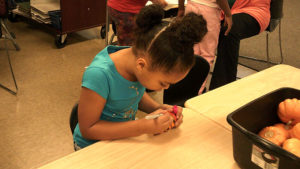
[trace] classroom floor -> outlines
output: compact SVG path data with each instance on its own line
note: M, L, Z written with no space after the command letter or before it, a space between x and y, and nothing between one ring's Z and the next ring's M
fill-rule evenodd
M104 40L99 36L100 27L69 34L67 47L58 50L54 44L54 35L41 27L23 22L9 23L8 25L17 37L16 41L21 47L21 51L16 51L11 43L8 43L9 53L19 89L17 96L15 96L0 87L0 148L1 152L0 157L0 169L27 169L36 168L73 152L72 136L68 125L70 110L79 97L81 80L84 67L88 65L96 54L105 47ZM284 63L300 68L299 45L300 23L296 18L300 13L296 6L300 7L300 2L296 0L286 1L284 9L286 12L282 24L282 36L284 54L285 58ZM241 48L241 55L245 55L265 58L264 48L265 42L265 32L260 35L242 41ZM9 66L4 48L4 40L0 38L0 83L10 88L14 89L14 84L9 70ZM272 33L271 51L272 59L278 59L278 48L276 40L278 38L277 33ZM238 77L242 78L256 72L243 66L239 66L239 70ZM157 94L155 98L161 101L161 94ZM259 66L258 64L249 62L253 66ZM262 65L259 69L264 69Z

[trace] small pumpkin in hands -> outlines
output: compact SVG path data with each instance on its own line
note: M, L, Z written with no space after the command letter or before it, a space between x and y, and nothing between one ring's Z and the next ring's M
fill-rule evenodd
M175 123L177 119L175 115L172 113L170 113L171 117L172 115L173 121L171 126L169 126L169 129L171 129L175 127Z
M298 123L294 126L293 127L290 131L290 134L292 138L296 138L300 140L300 123Z
M290 123L290 120L292 125L296 125L295 124L300 122L300 100L299 100L295 98L293 99L287 99L283 101L279 104L277 113L282 122L286 123Z
M299 157L300 157L300 140L295 138L290 138L292 139L287 139L283 144L283 149L284 149L294 154Z
M270 126L263 128L259 133L258 135L261 136L261 137L266 139L279 146L281 146L286 139L289 138L286 136L288 136L286 132L282 128L274 126Z
M170 128L168 129L171 129L175 127L175 123L177 120L177 112L178 110L176 105L174 105L172 110L169 112L173 119L172 125L168 127Z

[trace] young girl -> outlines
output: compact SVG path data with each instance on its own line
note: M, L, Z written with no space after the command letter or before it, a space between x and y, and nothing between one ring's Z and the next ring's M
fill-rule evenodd
M172 106L168 105L160 105L152 99L144 92L145 88L153 90L158 90L167 89L169 85L177 82L184 78L194 64L193 44L201 40L207 31L206 26L206 22L203 17L192 13L184 17L169 24L162 21L164 10L158 5L150 5L141 10L136 19L135 42L133 47L112 46L108 46L97 55L84 73L82 83L82 88L79 102L78 113L78 118L79 122L76 127L74 133L74 138L75 146L82 148L87 146L98 140L110 140L136 136L143 134L155 134L162 133L167 130L174 120L168 112ZM164 114L156 119L143 119L135 120L135 115L138 109L150 114ZM178 127L182 122L182 108L178 108L175 127Z
M203 16L207 22L207 26L208 32L206 36L204 37L202 41L194 46L194 51L195 55L201 56L206 59L209 63L212 68L212 64L213 65L217 47L220 29L221 15L221 9L225 15L225 20L224 24L228 27L225 33L226 36L228 34L231 28L232 24L232 18L230 9L227 0L189 0L185 8L184 5L184 0L179 0L179 5L178 16L183 16L184 12L186 14L192 12ZM200 95L205 87L206 80L199 91Z

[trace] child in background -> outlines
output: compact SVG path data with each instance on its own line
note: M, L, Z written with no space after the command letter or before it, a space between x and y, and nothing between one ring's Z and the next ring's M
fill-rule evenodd
M156 134L165 132L172 124L173 119L168 111L174 107L170 105L161 105L156 102L145 92L145 88L153 90L159 90L166 89L172 84L176 83L185 77L193 65L195 61L193 50L193 45L201 40L207 31L206 22L203 17L192 13L187 15L180 19L176 20L170 24L162 21L164 13L163 7L154 4L147 6L141 10L136 19L135 41L132 47L116 46L108 46L97 55L84 73L82 83L82 88L79 102L78 113L78 118L79 122L76 127L73 134L75 147L83 148L99 140L109 140L118 139L136 136L143 134ZM135 115L138 109L143 111L152 115L162 113L163 115L154 119L143 119L135 120ZM178 107L175 127L178 127L182 122L182 108Z
M133 29L135 25L134 17L135 19L135 17L139 12L141 8L145 7L146 4L148 0L107 0L107 5L109 13L111 20L115 23L117 31L117 35L118 43L121 46L131 46L133 43L134 38L133 33ZM167 6L167 4L165 0L151 0L153 3L161 5L163 7Z
M212 68L214 62L218 41L220 31L221 13L222 9L225 15L225 19L224 24L227 25L227 29L224 35L228 34L232 26L232 18L230 9L227 0L189 0L185 8L184 5L184 0L178 0L179 3L178 16L181 17L185 14L192 12L197 14L202 15L207 22L207 26L208 32L205 36L202 41L194 46L194 54L202 57L206 59L209 63ZM200 95L205 88L206 80L199 91Z

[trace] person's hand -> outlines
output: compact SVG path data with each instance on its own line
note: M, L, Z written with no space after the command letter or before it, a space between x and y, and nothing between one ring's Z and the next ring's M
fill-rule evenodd
M232 16L225 16L224 25L225 26L227 26L227 29L224 35L227 36L229 33L231 29L233 23L232 18Z
M183 108L179 106L177 106L177 112L176 116L177 120L175 123L175 127L177 128L178 127L182 124L183 120L183 117L182 112Z
M179 127L183 121L183 117L182 112L183 108L179 106L177 106L177 113L176 115L177 121L175 122L175 126L173 127ZM169 112L172 112L174 107L174 106L166 104L164 104L160 106L161 109L166 110Z
M163 115L158 117L154 119L151 119L147 120L150 124L148 130L149 128L149 132L147 133L154 134L160 134L168 130L170 125L172 125L173 119L167 110L157 109L159 110L157 110L150 114L148 115L163 114Z
M178 9L177 17L183 17L185 12L185 10L183 9Z
M169 4L164 0L152 0L152 3L160 5L164 8Z
M164 110L168 110L169 111L173 109L173 105L163 104L162 105L161 104L159 108Z

